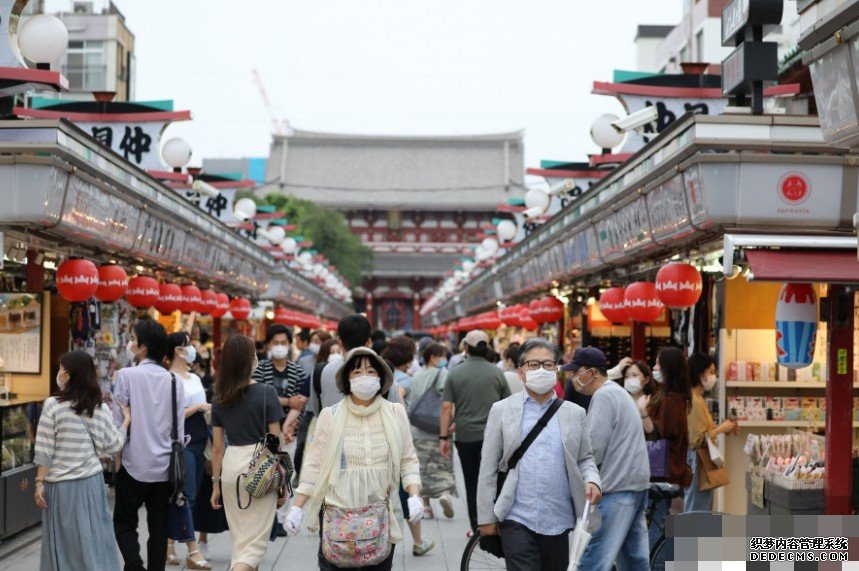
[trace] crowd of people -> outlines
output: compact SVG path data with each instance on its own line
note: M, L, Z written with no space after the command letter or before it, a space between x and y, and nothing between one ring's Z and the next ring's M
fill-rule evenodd
M109 400L101 391L92 357L78 350L60 358L56 394L45 400L36 435L37 484L34 500L43 511L42 570L93 569L160 570L183 563L189 569L210 569L209 534L231 530L231 570L257 569L271 540L306 529L319 535L318 561L320 569L391 569L396 545L404 542L402 519L411 534L413 556L422 557L436 547L433 538L423 536L422 519L453 516L457 488L453 450L460 464L469 522L466 535L481 534L481 547L504 558L509 570L565 570L569 562L569 533L586 518L590 538L580 569L649 569L650 536L645 518L651 482L661 480L683 490L684 511L711 511L714 491L700 489L697 451L718 434L737 434L736 420L715 425L703 396L716 382L714 359L666 345L652 364L625 358L611 368L602 350L581 347L563 364L559 347L542 337L500 347L481 329L467 332L456 351L442 340L379 333L362 314L342 318L335 334L269 325L262 346L242 334L229 337L214 363L204 362L187 332L169 333L154 319L137 321L127 350L134 364L119 371ZM112 521L102 474L104 458L117 463ZM145 565L140 553L137 517L145 506L148 534ZM650 447L665 443L665 472L654 471ZM666 498L653 508L654 517L665 518L672 508Z

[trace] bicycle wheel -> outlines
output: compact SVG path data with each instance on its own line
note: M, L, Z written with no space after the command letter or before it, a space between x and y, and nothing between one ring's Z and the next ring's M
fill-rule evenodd
M666 541L664 535L656 542L650 552L650 558L649 562L651 571L662 571L665 569Z
M461 571L487 571L506 570L506 565L503 558L498 558L480 548L479 543L480 533L475 533L469 540L463 553L461 564Z

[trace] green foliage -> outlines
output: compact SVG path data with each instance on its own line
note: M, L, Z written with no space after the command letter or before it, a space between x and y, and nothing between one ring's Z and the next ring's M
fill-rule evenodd
M353 286L360 284L364 272L369 270L372 259L372 251L362 244L361 240L352 233L344 216L338 211L321 207L311 202L297 199L280 193L268 193L259 203L275 206L277 211L284 212L289 223L296 225L296 233L313 242L313 249L324 255L345 279Z

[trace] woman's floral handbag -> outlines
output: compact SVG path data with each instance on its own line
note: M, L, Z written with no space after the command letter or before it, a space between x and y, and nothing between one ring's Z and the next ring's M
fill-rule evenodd
M338 567L353 568L377 565L387 558L391 550L388 502L382 502L358 508L342 508L324 505L322 519L322 551L327 561Z

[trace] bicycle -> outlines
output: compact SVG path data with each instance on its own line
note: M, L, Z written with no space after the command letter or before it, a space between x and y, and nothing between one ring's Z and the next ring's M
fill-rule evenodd
M506 570L506 564L503 558L499 558L482 549L479 545L480 533L475 531L465 547L461 561L460 571L485 571Z

